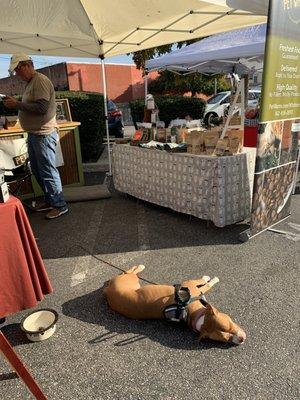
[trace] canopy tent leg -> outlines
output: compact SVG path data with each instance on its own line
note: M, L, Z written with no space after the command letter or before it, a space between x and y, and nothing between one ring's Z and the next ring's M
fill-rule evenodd
M148 73L149 72L145 71L144 80L145 96L145 106L147 105L147 101L148 87Z
M245 95L244 99L245 103L244 108L245 106L245 110L247 109L248 105L249 89L249 76L248 74L244 74L240 77L243 79L244 79Z
M105 124L107 140L107 147L109 166L109 176L112 176L112 165L111 161L110 144L109 132L108 123L108 119L107 100L107 95L106 80L105 67L104 58L101 59L102 72L103 88L104 104L105 120Z

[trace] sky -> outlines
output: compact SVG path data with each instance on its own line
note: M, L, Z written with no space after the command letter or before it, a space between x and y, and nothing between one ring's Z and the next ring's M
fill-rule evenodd
M63 62L73 62L71 61L81 62L100 63L101 61L96 58L74 58L56 57L36 56L32 56L33 61L36 69L42 68L47 66ZM0 78L8 77L8 68L10 60L11 54L0 54ZM128 64L133 64L132 56L121 55L123 56L117 56L105 59L105 63Z

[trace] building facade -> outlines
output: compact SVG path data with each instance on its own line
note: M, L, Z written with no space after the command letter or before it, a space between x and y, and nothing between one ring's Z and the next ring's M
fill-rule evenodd
M103 93L103 81L101 64L91 63L64 62L36 70L49 77L53 84L56 90L62 90L96 92ZM105 68L107 91L108 98L118 103L126 103L133 100L143 98L145 89L144 84L144 79L142 75L142 71L137 69L135 65L123 64L105 64ZM10 95L23 94L25 83L15 76L0 79L0 93ZM155 79L159 74L154 72L149 75L149 79Z

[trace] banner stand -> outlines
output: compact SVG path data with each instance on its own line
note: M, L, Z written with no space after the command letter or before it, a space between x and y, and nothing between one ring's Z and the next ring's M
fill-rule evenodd
M253 235L251 235L250 227L239 234L239 241L244 243L254 238L262 233L266 231L283 234L291 234L293 233L281 231L273 229L272 230L273 227L289 218L291 214L289 214L284 218L274 224L259 232Z
M239 235L239 239L244 242L267 230L282 234L284 231L272 230L273 227L290 216L292 197L295 187L297 170L298 148L298 141L300 133L300 41L299 36L300 6L299 1L295 2L269 0L269 8L263 72L262 96L260 109L259 128L257 139L257 150L252 201L252 206L250 227Z

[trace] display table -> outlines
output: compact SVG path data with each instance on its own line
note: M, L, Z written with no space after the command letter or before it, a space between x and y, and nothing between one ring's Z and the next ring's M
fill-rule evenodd
M79 132L78 128L80 124L79 122L68 122L59 124L59 133L62 156L63 156L63 165L58 168L63 186L84 186L84 179L81 154ZM14 140L27 138L27 133L20 128L11 128L9 129L0 129L0 140ZM32 197L33 195L38 196L43 194L41 189L33 176L32 179L22 186L22 190L20 194L22 194L24 198ZM21 151L26 152L27 148Z
M196 155L185 153L174 153L153 149L148 149L116 143L113 147L113 171L115 188L120 191L136 197L177 211L195 216L202 219L212 221L216 226L221 227L241 221L250 216L251 198L254 175L256 149L250 148L244 148L244 152L235 156L219 157Z
M5 203L0 203L0 277L0 318L19 311L36 306L38 302L43 299L44 295L52 292L52 288L28 220L26 214L20 201L10 195L10 199ZM7 339L0 329L0 351L20 377L37 400L47 400L47 398Z
M0 203L0 274L0 318L19 311L36 306L38 302L43 299L44 295L52 292L52 288L43 262L25 212L21 203L19 200L11 196L7 203Z

